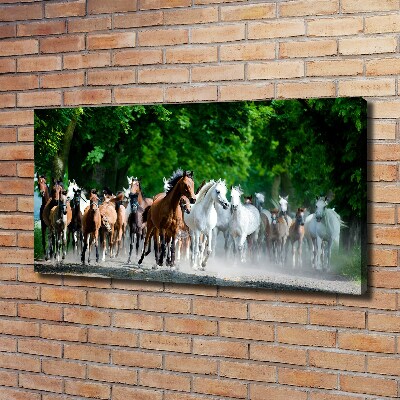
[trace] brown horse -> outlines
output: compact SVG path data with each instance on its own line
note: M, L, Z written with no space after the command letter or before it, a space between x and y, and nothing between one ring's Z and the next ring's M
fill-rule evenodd
M128 183L130 184L129 205L129 209L128 224L130 232L130 248L127 263L130 263L134 244L135 236L136 238L136 254L138 257L140 241L145 237L146 231L146 223L143 219L144 210L153 204L153 199L144 197L141 185L142 178L128 178Z
M179 261L181 257L181 253L185 253L185 259L189 261L190 253L189 255L190 247L190 234L189 229L185 223L183 217L184 213L189 214L191 209L190 202L186 196L182 196L179 202L179 206L181 210L182 216L180 218L181 222L175 245L177 249L177 261ZM198 192L196 190L196 195Z
M81 256L81 262L85 265L85 252L89 246L88 259L88 263L90 263L90 258L91 248L93 243L95 244L96 254L96 263L99 259L98 242L99 231L101 224L101 216L99 208L99 199L96 193L91 192L90 199L90 205L86 208L82 217L82 223L83 239L84 243Z
M51 223L50 218L50 213L52 208L58 205L59 200L62 192L64 190L63 185L61 179L59 180L54 180L52 189L50 195L50 197L47 202L43 209L42 216L43 221L48 228L50 228ZM53 256L53 249L55 248L54 237L49 229L48 239L48 246L45 258L47 260Z
M273 261L277 264L283 264L285 257L285 245L287 237L288 231L288 227L285 218L279 214L279 209L270 210L271 214L271 218L270 233L269 238Z
M43 218L43 211L46 205L50 198L49 191L46 181L46 176L37 174L37 183L40 194L42 198L42 203L40 209L41 232L42 237L42 241L43 251L46 256L46 230L47 226Z
M304 208L298 208L296 214L295 219L289 228L289 239L287 242L287 248L290 240L292 247L292 267L294 268L297 266L302 267L302 246L304 235L304 212L307 210ZM297 241L297 261L296 258L296 250L295 245Z
M114 204L117 216L114 228L113 246L117 248L115 256L116 258L119 254L122 239L125 229L125 206L123 205L124 195L121 191L115 198L110 199L110 202Z
M144 256L148 254L145 250L154 231L158 230L161 242L161 253L159 257L159 247L158 243L159 239L157 234L154 235L155 243L155 251L156 263L162 267L166 252L166 247L171 245L170 257L167 261L167 265L173 266L175 261L175 240L180 227L179 214L182 215L179 203L181 197L186 196L192 204L195 202L193 172L179 170L178 169L168 181L168 190L165 195L157 197L152 205L147 212L147 231L143 251L138 264L142 263Z
M113 257L114 232L115 228L115 224L117 220L117 214L115 204L116 203L112 202L111 203L112 195L108 194L104 194L104 201L99 207L100 212L101 216L101 225L99 233L100 235L100 240L103 245L103 250L102 261L105 261L105 257L107 246L107 240L110 257Z
M50 233L52 237L55 244L55 251L54 255L58 263L60 260L60 253L62 250L62 259L65 259L67 246L66 245L67 227L71 221L72 215L71 207L67 198L67 191L63 190L59 196L58 205L53 207L50 212Z

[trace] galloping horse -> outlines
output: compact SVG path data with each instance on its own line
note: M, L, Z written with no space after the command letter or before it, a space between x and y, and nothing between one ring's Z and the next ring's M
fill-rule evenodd
M82 238L83 240L82 231L82 213L80 208L81 194L81 189L73 189L73 198L71 202L72 204L72 217L71 221L68 226L68 230L67 249L70 241L70 235L72 235L72 240L73 252L78 249L78 242L80 243L82 249Z
M287 236L288 228L285 218L281 214L278 209L270 209L271 215L271 224L269 228L269 238L273 261L277 264L281 263L283 264L285 257L285 253L284 253Z
M72 217L72 213L69 202L67 196L67 191L62 191L59 196L58 205L53 207L50 212L50 232L54 239L55 247L55 251L54 255L58 263L60 260L60 252L62 249L62 259L65 259L67 246L66 247L66 242L67 228L70 222Z
M115 257L119 255L122 237L125 230L125 207L123 204L124 194L123 192L119 192L116 197L111 199L110 202L114 204L117 216L116 221L114 226L114 230L113 245L117 247Z
M173 266L175 261L175 241L180 225L179 216L181 213L179 202L182 196L186 196L192 204L195 202L193 171L183 171L179 168L168 181L169 188L165 196L158 196L147 210L147 229L145 241L142 254L138 264L142 263L145 255L149 254L148 250L145 254L145 251L151 237L154 232L156 263L162 266L164 258L166 254L166 246L170 244L165 242L168 237L171 246L171 257L167 261L167 265ZM159 238L155 230L159 232L161 243L161 253L160 258L158 248Z
M43 250L44 254L48 254L46 252L46 240L45 238L47 225L44 220L43 217L43 211L46 205L50 198L49 194L49 190L46 181L46 176L37 174L37 182L39 191L42 198L42 203L40 209L41 232L42 238L42 242Z
M240 186L231 188L231 214L232 214L229 226L229 232L234 241L235 249L234 247L234 252L239 251L241 262L246 262L245 245L247 239L252 244L251 251L254 252L254 245L257 243L260 226L260 215L258 210L251 203L243 205L240 200L240 198L243 193Z
M88 259L88 263L90 263L90 258L91 248L93 243L95 244L96 254L96 262L100 261L99 260L98 242L99 230L101 226L101 216L99 208L99 199L96 193L91 192L90 201L90 205L86 208L82 218L82 226L84 245L82 251L81 258L81 262L85 265L85 252L89 246Z
M227 189L225 181L217 180L216 182L212 180L205 184L203 188L199 191L196 202L192 207L190 214L184 216L185 222L190 230L192 246L192 256L191 263L193 269L200 269L204 270L209 256L212 252L212 232L217 223L217 212L214 204L219 203L226 209L230 206L226 196ZM207 245L207 252L205 255L205 249ZM201 242L200 238L201 234L203 238Z
M185 259L189 261L190 255L190 232L188 227L185 223L182 216L182 222L178 232L175 245L177 250L176 261L180 261L182 251L185 255ZM185 213L190 215L191 207L189 200L184 196L179 200L179 205L181 209L183 216Z
M143 213L145 209L153 204L153 199L145 197L143 195L141 184L141 178L127 177L130 186L129 201L129 214L127 222L127 226L129 226L130 234L130 246L129 255L127 263L130 263L134 242L135 237L136 235L136 254L138 257L140 241L144 238L146 231L146 222L143 221Z
M302 208L298 208L296 214L295 219L289 228L289 240L287 240L287 247L290 241L292 248L292 267L294 268L297 266L302 267L302 247L304 235L304 213L306 209ZM297 253L295 246L297 241ZM296 252L297 254L297 260L296 257Z
M116 210L115 203L111 202L112 195L105 190L104 192L104 201L99 207L101 218L101 225L99 233L101 241L103 245L103 250L102 261L105 261L105 257L107 246L107 238L110 257L114 257L113 256L114 234L115 224L117 220L117 214Z
M262 250L265 247L269 256L271 256L270 252L270 248L269 246L270 242L269 238L271 221L271 212L263 208L265 201L265 197L263 193L256 192L254 198L254 206L259 210L261 221L260 227L259 242L259 246Z
M332 244L339 246L340 232L340 228L346 226L337 213L332 209L326 207L328 203L327 197L316 197L316 210L314 214L310 214L306 219L305 224L305 236L309 244L309 247L312 252L312 266L316 269L330 269Z

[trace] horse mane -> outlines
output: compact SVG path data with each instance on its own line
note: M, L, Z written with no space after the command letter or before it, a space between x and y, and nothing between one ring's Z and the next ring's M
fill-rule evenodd
M185 172L186 172L187 175L187 176L191 176L187 173L188 172L181 169L182 168L178 168L177 170L173 172L173 173L166 183L167 186L168 184L168 188L165 193L168 194L174 187L183 176L184 176Z
M212 181L207 182L200 190L196 197L196 203L200 202L206 195L209 190L216 183L214 180L210 180Z

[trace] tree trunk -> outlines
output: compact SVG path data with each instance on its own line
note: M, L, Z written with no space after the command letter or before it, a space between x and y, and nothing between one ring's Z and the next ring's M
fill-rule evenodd
M271 190L271 195L273 200L278 201L280 192L281 179L281 175L275 175L274 178Z
M68 160L72 141L74 132L78 119L78 114L76 113L71 120L67 127L61 143L60 148L57 154L53 160L53 179L55 179L63 181L64 176L67 171L68 167Z

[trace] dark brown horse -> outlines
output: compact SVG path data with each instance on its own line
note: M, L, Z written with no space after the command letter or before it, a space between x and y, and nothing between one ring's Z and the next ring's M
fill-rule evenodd
M146 223L143 219L143 214L145 209L153 204L153 199L144 197L141 185L141 178L128 178L128 183L130 184L129 203L128 209L129 213L128 219L128 223L130 234L130 248L127 263L130 263L135 239L136 236L136 254L138 257L140 241L144 239L146 232Z
M72 241L73 251L75 254L75 250L78 250L78 243L80 243L82 250L82 242L83 238L82 233L82 213L80 209L81 189L73 189L74 196L71 202L72 208L72 218L70 223L68 226L68 231L67 248L69 247L70 237L72 234Z
M104 194L104 201L99 207L100 212L101 216L101 226L99 234L100 235L100 239L103 245L103 250L102 261L105 261L105 256L107 247L108 245L109 253L110 257L113 257L114 237L115 224L117 220L117 214L115 204L116 203L112 202L111 203L112 195L108 194Z
M155 255L157 264L162 266L166 252L167 245L171 245L170 255L170 259L167 259L167 265L173 266L175 261L175 240L181 224L179 217L182 213L179 203L182 196L186 196L192 204L195 202L193 172L177 170L168 181L169 187L164 197L162 196L157 197L152 205L148 210L147 215L147 231L143 251L138 264L142 263L144 256L148 254L145 250L154 231L158 229L161 243L161 253L159 257L158 235L154 234L155 244ZM167 237L169 242L166 242Z
M50 198L49 191L46 181L46 176L37 174L37 183L40 194L42 198L42 203L40 209L41 232L42 237L42 241L43 251L46 256L46 250L46 230L47 226L43 218L43 211L46 205Z
M96 254L96 262L100 261L99 260L98 241L99 234L99 230L101 225L101 216L99 208L99 199L96 194L92 192L90 196L90 204L85 210L82 219L82 223L83 239L84 243L81 256L81 262L85 265L85 252L89 246L88 259L88 263L90 263L90 256L92 244L95 244Z

